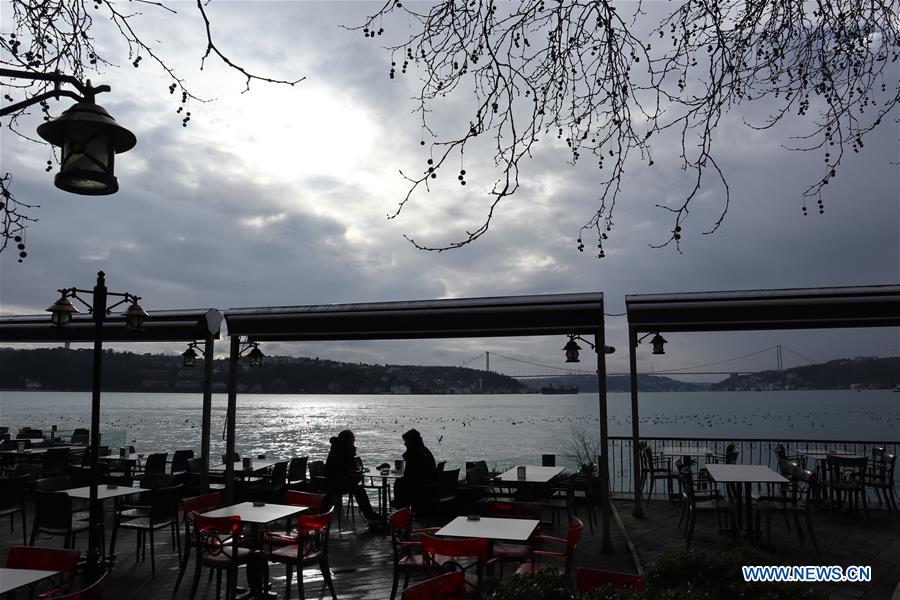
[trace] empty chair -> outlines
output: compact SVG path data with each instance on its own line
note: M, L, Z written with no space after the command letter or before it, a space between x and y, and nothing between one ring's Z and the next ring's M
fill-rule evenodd
M9 549L5 564L5 568L53 571L57 574L29 586L28 597L40 598L51 597L55 598L70 591L76 576L78 563L81 551L75 550L14 546Z
M648 504L653 492L656 480L662 480L666 482L669 495L671 499L673 492L673 482L678 479L678 474L672 470L672 462L671 457L661 456L655 456L649 446L645 443L641 443L640 457L641 461L641 477L640 486L642 491L649 482L647 493L647 500Z
M317 566L320 571L333 599L338 600L330 572L328 550L329 546L330 530L334 508L332 506L327 512L316 515L301 515L296 522L296 528L297 534L289 544L276 547L269 543L265 553L266 559L271 562L284 564L286 568L287 592L289 596L293 571L296 567L297 573L297 585L300 597L304 598L303 572L305 567Z
M539 548L531 551L526 562L522 563L515 573L520 575L533 574L550 566L543 561L548 558L564 562L564 572L567 576L571 573L574 562L574 554L581 537L583 529L583 522L577 517L571 517L569 529L565 539L540 534L535 536L535 545ZM555 549L543 547L548 544Z
M50 448L42 455L42 473L43 477L50 477L62 475L66 475L68 471L69 461L69 448Z
M540 502L494 501L490 501L485 504L483 511L484 516L496 518L528 519L540 521L542 506ZM532 544L518 544L498 541L493 544L493 556L504 562L524 559L528 557L532 549ZM539 535L539 525L535 532Z
M405 507L392 513L388 517L388 524L391 536L393 567L393 580L390 600L394 600L398 588L400 574L404 575L403 589L407 589L410 573L426 572L429 566L425 563L420 541L416 537L423 533L433 533L439 528L433 528L421 530L413 530L412 512L410 507Z
M238 545L241 527L240 516L218 517L206 517L197 513L194 518L194 546L197 550L197 558L190 596L191 600L196 596L202 567L207 567L217 573L216 596L218 600L221 584L221 572L226 571L226 600L234 598L237 582L238 567L250 561L259 552Z
M288 487L292 489L299 489L308 483L307 472L308 456L296 457L292 458L288 466L287 481Z
M170 467L170 474L175 477L183 477L188 471L188 461L194 457L194 451L189 449L185 450L178 450L173 453L173 455Z
M402 600L463 600L466 596L466 584L464 574L460 571L454 571L427 580L404 590L402 596Z
M72 501L69 495L64 492L56 491L35 491L34 496L35 515L29 545L33 546L39 533L45 533L51 535L64 537L64 548L73 548L77 534L89 530L89 523L73 519L72 508Z
M862 503L867 522L870 521L866 489L868 457L864 456L858 458L832 455L826 456L827 483L831 507L841 504L846 500L849 508L854 509L857 503Z
M286 480L288 463L284 461L275 464L270 475L264 480L248 485L242 487L241 491L243 496L249 500L271 502L277 502L281 500L284 495L286 488Z
M327 492L327 480L325 476L325 462L320 460L308 461L309 486L311 490L317 492Z
M756 525L758 529L762 515L766 514L766 527L767 541L771 545L771 522L773 514L777 512L793 517L795 529L802 546L806 543L799 517L804 516L809 536L817 555L821 555L814 533L810 511L811 505L815 500L818 494L818 478L814 473L801 467L796 467L790 475L791 483L789 487L789 491L780 497L774 496L758 503L756 509Z
M459 488L459 469L438 472L434 484L423 485L421 506L412 507L418 512L442 515L454 513L456 507Z
M284 501L286 505L295 506L307 507L314 511L319 511L323 510L327 501L327 496L324 494L320 494L287 489L284 493Z
M486 595L496 582L496 578L486 575L487 567L496 565L499 561L495 558L488 559L489 541L484 538L462 539L447 539L439 538L426 534L422 534L420 540L425 562L430 571L435 574L451 570L460 571L464 574L467 590L479 595Z
M70 443L73 445L85 445L89 444L89 438L90 434L88 429L82 428L75 428L72 434Z
M54 600L103 600L103 587L106 579L109 574L109 570L92 583L83 589L61 596L54 596Z
M27 487L29 479L28 475L5 478L0 478L0 517L9 516L10 520L10 532L12 532L16 513L21 513L21 521L23 544L27 544L26 529L26 497Z
M222 507L222 495L219 491L207 494L186 498L181 500L184 526L183 550L179 572L173 591L173 597L177 592L189 562L191 550L194 546L195 539L193 530L195 515Z
M155 555L154 532L158 529L169 527L171 532L172 544L176 549L181 560L181 552L180 539L177 532L178 520L178 503L182 486L180 484L170 487L152 489L149 493L150 505L144 509L134 509L117 513L114 523L112 538L110 545L110 554L114 551L117 534L120 528L129 529L136 531L140 548L135 560L142 560L146 558L146 544L148 536L151 555L151 574L155 578Z
M697 512L710 512L716 514L721 530L721 515L727 515L731 529L736 533L733 510L728 506L719 504L720 497L718 493L698 495L695 491L692 471L686 466L679 470L679 480L682 496L682 516L685 523L685 536L689 547L691 543L696 521ZM682 518L678 523L681 524Z
M866 487L874 489L879 502L879 507L883 502L887 507L888 511L900 519L900 511L897 504L895 494L895 477L896 455L887 453L882 448L880 453L873 452L875 458L866 478Z

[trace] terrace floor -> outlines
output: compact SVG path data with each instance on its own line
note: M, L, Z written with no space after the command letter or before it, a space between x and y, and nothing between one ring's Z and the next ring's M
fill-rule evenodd
M337 595L341 599L387 600L390 596L392 580L391 544L389 535L367 530L365 519L357 515L354 520L344 518L343 529L337 530L336 520L331 531L330 564ZM156 578L151 577L149 551L145 562L136 562L136 534L123 529L119 532L116 549L117 562L105 586L105 598L136 600L178 598L189 599L193 561L176 595L172 595L178 572L177 554L170 544L170 536L165 529L156 532ZM630 572L634 569L624 536L614 523L612 529L615 554L602 554L599 528L592 535L585 522L585 533L576 558L576 565ZM331 598L317 568L304 571L305 594L308 599ZM8 547L22 543L19 517L12 533L5 519L0 524L0 557L5 557ZM269 571L274 590L281 598L285 597L285 574L283 566L272 565ZM210 600L215 598L215 580L209 582L204 568L196 599ZM40 535L36 546L61 547L62 538ZM565 535L562 524L554 528L542 527L547 534ZM87 548L87 534L78 536L77 547L83 550ZM295 575L291 598L298 598ZM436 526L444 523L428 522L421 526ZM425 579L412 577L410 584ZM245 582L243 572L239 577L239 582ZM107 533L111 523L107 514Z
M883 510L870 510L871 522L867 524L861 509L853 513L835 512L833 516L826 509L813 515L813 527L822 555L818 558L807 536L805 547L801 545L791 520L791 531L787 531L783 517L774 514L772 521L772 547L766 545L764 536L760 549L773 555L778 562L796 565L867 565L872 567L872 582L822 584L822 589L833 599L863 598L868 600L883 599L890 600L900 581L900 521ZM632 515L633 505L630 501L616 500L616 506L641 563L645 569L664 553L687 547L681 531L677 526L680 512L679 506L662 500L651 501L645 509L645 518L639 520ZM698 514L691 548L698 550L717 551L734 545L731 535L719 534L716 516L712 514ZM805 533L805 522L801 519Z
M833 599L863 598L868 600L891 599L900 579L900 521L882 510L873 510L870 525L861 514L836 513L832 519L827 511L814 516L815 533L822 550L822 558L817 558L809 542L802 548L794 531L787 532L780 517L773 518L772 547L762 546L783 563L811 565L871 565L874 580L867 584L854 583L828 584L822 588ZM587 526L576 556L576 565L633 573L637 571L628 547L631 543L643 568L648 568L663 553L687 547L678 526L679 506L663 501L652 501L646 509L644 520L632 517L632 503L621 498L614 502L625 532L612 520L613 554L603 554L599 528L591 533ZM333 527L331 542L331 568L338 598L387 600L390 595L392 576L390 537L384 534L368 531L364 519L357 516L355 520L345 519L341 530ZM190 568L176 596L172 594L178 571L177 557L165 531L158 532L156 546L156 578L151 577L150 562L136 562L135 533L121 530L117 544L117 562L105 588L107 598L137 600L156 598L188 599L192 574ZM714 551L732 546L732 538L718 533L715 517L701 514L698 518L692 548ZM318 571L312 568L304 574L306 598L329 598L328 592ZM22 542L18 519L11 533L5 519L0 525L0 556L5 557L7 549ZM273 565L270 572L273 589L283 599L285 590L285 575L282 567ZM215 599L215 584L207 582L205 571L196 597L203 600ZM62 539L39 535L37 546L60 547ZM78 548L86 549L87 536L83 534L78 538ZM544 527L545 532L565 535L559 524L555 529ZM441 525L430 521L421 525ZM297 597L295 585L291 597Z

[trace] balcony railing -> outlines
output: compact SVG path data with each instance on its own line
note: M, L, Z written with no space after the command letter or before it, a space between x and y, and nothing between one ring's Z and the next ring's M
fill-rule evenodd
M799 454L805 452L834 452L864 455L871 458L873 448L883 447L887 453L896 455L900 446L899 441L867 441L804 439L710 438L688 437L642 437L641 442L647 443L655 455L660 455L664 447L684 448L707 447L710 453L724 454L727 444L735 444L738 453L737 462L741 464L762 464L777 470L777 461L775 450L778 445L784 446L788 455ZM632 437L609 437L609 458L610 488L613 494L633 494L633 464ZM664 485L656 485L653 496L663 498L667 492ZM696 457L701 466L705 461L705 457ZM900 492L900 481L895 473L895 480Z

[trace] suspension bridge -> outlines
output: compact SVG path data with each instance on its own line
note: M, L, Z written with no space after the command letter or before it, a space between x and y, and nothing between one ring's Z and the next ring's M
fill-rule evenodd
M783 357L785 352L799 359L804 364L813 364L820 362L782 345L778 344L749 353L709 363L662 370L655 370L647 374L660 375L741 375L770 370L782 371L784 367ZM463 362L458 366L499 373L516 378L533 378L590 375L596 374L594 370L587 368L589 363L572 363L565 365L543 364L509 356L493 351L484 351ZM772 368L742 368L739 361L768 354L774 358ZM610 372L609 376L628 375L627 372Z

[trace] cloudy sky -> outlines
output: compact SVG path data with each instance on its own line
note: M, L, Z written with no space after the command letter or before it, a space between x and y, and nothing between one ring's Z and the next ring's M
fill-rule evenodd
M0 255L0 308L3 314L35 313L52 303L60 286L90 287L98 270L105 270L110 289L140 293L146 309L262 306L603 291L610 315L623 313L625 294L666 292L884 284L900 282L900 192L898 188L898 135L896 120L869 138L862 153L852 156L825 195L825 213L801 214L802 192L820 175L821 155L786 151L781 145L803 130L797 123L762 133L747 129L738 111L724 118L717 137L718 157L732 189L732 205L718 233L704 236L721 204L721 189L711 186L701 195L688 221L680 255L673 248L651 249L648 244L664 240L672 222L655 204L673 202L691 186L676 156L658 153L653 171L637 164L629 171L604 259L575 248L579 227L593 213L599 172L589 165L568 166L566 150L543 140L521 172L522 191L502 204L488 235L470 246L442 254L418 251L402 235L430 244L448 243L481 222L495 172L486 156L467 159L467 187L446 176L393 220L386 219L406 192L399 170L418 172L425 163L421 129L410 99L416 88L416 70L390 81L390 56L380 49L389 37L370 39L341 27L358 24L378 4L341 2L220 2L209 7L219 47L248 69L279 78L307 77L294 87L255 83L247 94L241 76L212 61L199 71L206 40L193 3L176 1L177 17L145 5L140 28L198 95L215 101L190 104L191 126L182 128L178 98L168 95L169 80L145 58L139 70L131 67L119 39L97 27L99 44L110 58L125 66L105 70L96 80L114 88L97 100L139 139L134 150L117 158L120 193L104 197L72 196L56 189L44 168L49 150L2 133L2 167L15 173L14 191L21 200L41 204L27 238L29 256L21 265L9 250ZM846 356L898 354L898 330L670 335L666 356L650 358L648 347L640 346L641 368L659 370L713 363L783 343L785 366ZM457 365L485 350L544 364L561 364L562 338L268 345L268 354L314 355L351 361ZM612 372L627 370L624 316L607 319L608 341L620 349L609 362ZM452 135L469 121L461 106L451 104L432 120L439 134ZM773 351L722 366L726 369L775 368ZM181 352L182 346L153 347L154 351Z

